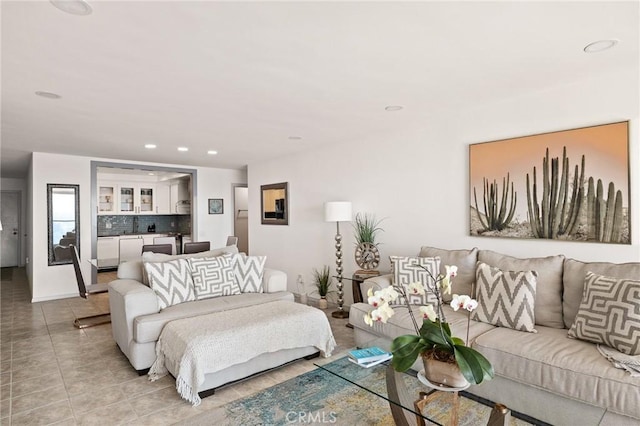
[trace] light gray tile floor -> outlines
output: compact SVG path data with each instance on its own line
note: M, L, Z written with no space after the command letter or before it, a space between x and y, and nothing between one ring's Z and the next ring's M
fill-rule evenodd
M150 383L145 376L139 377L112 339L110 324L79 330L72 325L75 316L89 315L108 311L108 294L96 295L87 300L76 298L37 303L32 303L24 268L14 268L12 280L0 283L0 425L115 425L124 424L147 425L167 425L188 419L202 412L252 394L315 368L312 361L302 360L265 374L220 389L212 396L204 399L200 406L194 407L180 399L175 389L175 381L170 376ZM338 345L331 358L337 358L354 345L353 331L346 327L347 320L331 318L330 309L326 311ZM112 274L103 276L101 280L114 278Z

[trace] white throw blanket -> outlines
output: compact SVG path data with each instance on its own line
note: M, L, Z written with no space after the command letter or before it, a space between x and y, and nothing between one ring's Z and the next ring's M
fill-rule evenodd
M324 313L320 310L289 301L275 301L273 302L172 321L165 326L156 345L157 358L149 372L149 378L153 381L165 376L168 372L166 365L170 365L172 370L176 375L176 387L180 395L195 406L199 405L198 387L204 382L206 374L217 372L234 365L246 362L262 354L287 349L315 346L326 357L330 356L336 344L328 321Z
M614 349L598 344L597 347L598 351L617 368L623 369L629 373L633 377L640 377L640 355L633 356L622 353Z

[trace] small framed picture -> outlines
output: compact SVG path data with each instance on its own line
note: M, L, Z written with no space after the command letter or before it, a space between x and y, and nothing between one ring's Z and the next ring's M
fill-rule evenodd
M209 214L223 214L223 199L208 199L208 204Z

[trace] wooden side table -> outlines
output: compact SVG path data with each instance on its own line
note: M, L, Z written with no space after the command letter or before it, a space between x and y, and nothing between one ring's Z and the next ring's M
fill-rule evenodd
M367 271L363 270L358 270L353 274L351 279L352 283L352 291L353 299L354 303L359 303L363 301L361 290L361 283L365 280L380 275L380 272L376 270Z

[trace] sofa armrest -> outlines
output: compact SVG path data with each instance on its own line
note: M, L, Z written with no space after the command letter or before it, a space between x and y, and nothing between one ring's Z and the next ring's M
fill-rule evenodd
M265 267L263 277L263 288L265 293L271 293L283 291L287 291L287 275L283 272L278 270L266 268Z
M154 291L140 282L135 280L127 279L119 279L109 283L109 299L113 338L120 348L125 354L129 355L129 345L133 338L133 327L134 319L139 316L156 313L160 311L157 297Z
M373 289L374 292L378 290L391 286L393 282L393 274L386 274L366 279L361 283L360 288L362 296L362 300L366 302L368 299L368 293L369 289Z

